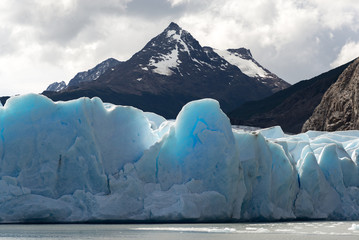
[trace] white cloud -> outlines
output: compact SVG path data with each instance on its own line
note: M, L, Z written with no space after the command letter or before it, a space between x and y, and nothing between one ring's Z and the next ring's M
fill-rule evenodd
M228 48L247 47L251 49L255 58L266 67L286 80L292 83L315 76L331 68L330 64L336 57L339 49L349 38L359 42L359 6L356 0L346 0L331 2L324 0L243 0L239 1L233 0L212 0L207 3L207 7L201 11L189 13L182 16L179 21L181 25L190 31L204 45L213 46L217 48Z
M340 52L335 60L331 63L331 67L337 67L350 61L354 59L359 57L359 42L356 42L350 41L342 47Z
M358 29L359 17L359 6L357 0L348 0L332 1L328 2L327 0L307 0L308 4L312 4L319 11L320 15L320 20L322 25L330 28L331 29L336 29L341 28L345 26L349 26L354 29Z
M292 82L304 79L314 73L309 72L308 75L298 74L289 75L289 72L297 71L301 68L301 73L305 69L304 65L308 65L308 59L315 57L318 53L316 48L318 44L319 18L318 10L309 5L298 6L298 1L278 0L256 0L226 1L214 0L206 10L185 15L180 18L180 24L191 32L197 37L201 44L212 46L218 48L231 48L246 47L251 49L255 58L266 67L278 74L286 80Z

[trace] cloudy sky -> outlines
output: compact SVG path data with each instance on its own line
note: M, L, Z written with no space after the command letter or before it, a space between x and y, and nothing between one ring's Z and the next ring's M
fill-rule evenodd
M338 1L322 0L105 0L0 0L0 96L43 91L52 82L63 81L67 83L77 72L90 69L100 62L110 57L120 60L126 60L139 50L152 38L164 30L172 20L192 34L201 44L221 49L245 47L250 49L255 59L278 76L291 83L310 78L349 61L359 56L359 5L357 0L342 0Z

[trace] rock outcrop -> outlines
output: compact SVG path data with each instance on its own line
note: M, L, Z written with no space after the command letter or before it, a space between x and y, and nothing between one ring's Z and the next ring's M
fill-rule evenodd
M340 75L338 79L327 91L322 98L321 103L317 106L312 115L304 124L302 130L304 132L310 130L329 131L350 130L359 129L359 113L358 115L359 105L359 57Z

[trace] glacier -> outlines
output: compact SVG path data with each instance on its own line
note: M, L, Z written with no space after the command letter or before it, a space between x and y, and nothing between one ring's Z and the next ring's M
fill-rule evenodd
M175 120L167 120L160 116L131 107L104 103L98 98L85 98L64 102L54 102L42 95L28 94L10 98L0 110L0 223L48 222L99 222L103 221L184 222L266 221L304 219L359 219L359 176L358 172L359 154L359 131L331 132L319 132L311 131L295 135L286 135L279 126L253 131L245 131L232 127L228 118L222 111L217 101L210 99L196 100L185 105Z

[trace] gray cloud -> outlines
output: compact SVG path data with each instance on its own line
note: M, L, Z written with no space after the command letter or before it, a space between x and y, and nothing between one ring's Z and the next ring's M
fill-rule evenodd
M168 1L162 0L150 0L152 1L144 0L133 0L127 4L126 14L130 16L135 16L141 18L143 18L149 21L152 21L157 20L163 18L171 18L173 19L178 17L183 13L185 9L183 6L179 6L173 7L171 5Z
M244 47L250 48L255 58L267 68L291 83L317 75L339 64L343 64L350 57L359 55L359 6L356 0L342 0L329 3L325 0L153 0L51 0L45 1L23 0L1 0L0 5L0 57L2 89L0 95L30 91L41 92L50 82L63 80L67 81L79 72L90 68L109 57L114 57L120 60L126 60L139 50L152 38L158 34L172 21L179 23L181 27L189 31L201 44L221 49ZM18 71L18 66L24 66L22 71ZM23 84L29 81L33 84ZM28 90L21 88L26 86Z
M61 44L65 44L73 40L87 28L92 26L98 19L104 16L118 15L125 13L126 6L129 0L112 0L106 1L94 0L88 1L82 0L64 1L36 1L23 0L19 1L12 1L9 7L13 12L11 20L25 28L31 28L37 40L44 41L52 41Z
M16 50L16 43L13 38L11 29L7 27L0 27L0 40L1 38L0 45L0 55L8 55L14 53Z

